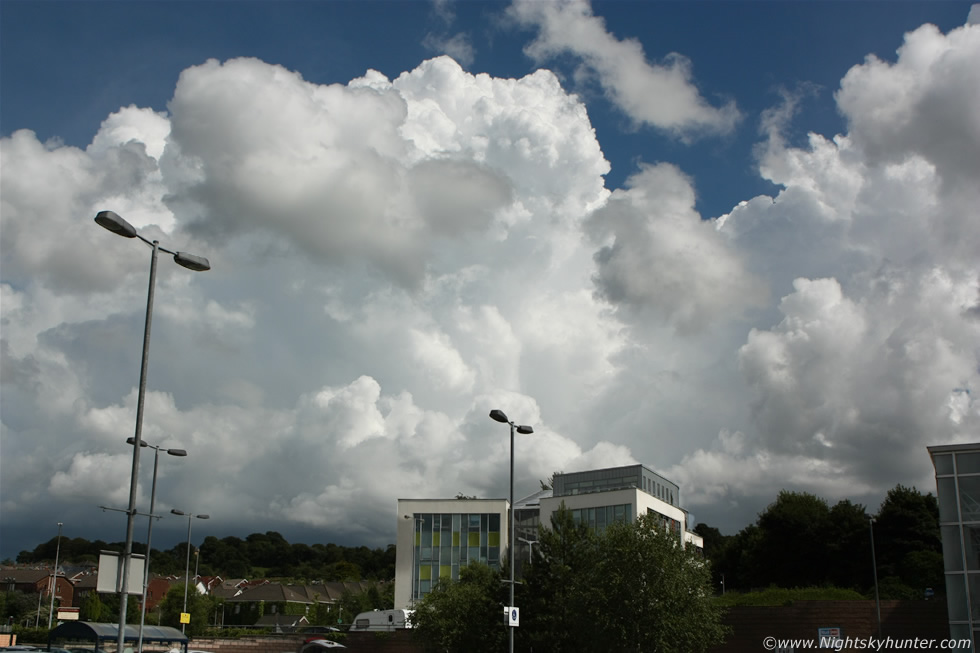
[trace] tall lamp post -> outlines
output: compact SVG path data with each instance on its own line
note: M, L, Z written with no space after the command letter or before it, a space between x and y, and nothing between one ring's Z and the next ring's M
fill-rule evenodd
M55 590L57 586L57 575L60 552L60 541L63 523L58 521L58 535L57 540L56 555L53 573L53 581L51 585L51 603L49 613L48 629L51 630L53 619L53 613L55 594Z
M151 549L151 541L153 521L160 517L154 516L155 499L159 454L161 450L172 456L179 457L185 457L188 453L183 449L172 448L164 449L159 446L149 444L141 439L140 446L155 449L148 526L146 548L146 555L144 563L143 589L137 652L142 652L143 646L143 636L145 623L146 607ZM135 445L135 438L127 438L127 444Z
M185 584L184 595L183 612L187 613L187 601L189 581L189 568L191 541L191 527L193 518L204 519L209 519L209 515L203 514L193 515L193 514L175 509L171 509L171 513L180 516L186 516L188 520L187 551L185 570ZM181 631L184 632L186 624L181 623Z
M871 547L873 568L873 572L875 592L875 598L877 617L878 637L881 638L881 625L880 606L878 586L877 571L873 525L875 521L873 517L869 517L869 526L871 542Z
M95 218L95 222L109 231L126 238L137 238L152 248L149 279L137 407L133 454L129 498L127 513L127 528L122 560L120 587L120 608L117 647L117 651L122 652L125 646L125 633L129 587L128 582L136 508L141 437L146 381L157 259L160 250L172 255L177 264L193 271L205 271L211 269L207 258L159 247L159 241L151 241L139 235L133 226L113 211L100 211Z
M492 420L510 425L510 471L509 510L510 514L508 534L509 543L508 548L508 554L510 569L510 608L513 609L514 605L515 583L516 583L515 572L514 540L515 532L514 493L514 437L515 429L518 433L527 434L533 433L532 427L524 425L515 425L500 409L493 409L489 414ZM509 652L514 653L514 628L509 626Z

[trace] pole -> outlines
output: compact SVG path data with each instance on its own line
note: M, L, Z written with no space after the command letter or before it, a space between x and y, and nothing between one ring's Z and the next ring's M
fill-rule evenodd
M155 240L151 242L152 250L146 312L138 397L129 500L127 512L127 527L122 562L122 577L120 581L120 607L117 646L117 653L123 653L125 646L125 636L128 596L128 579L132 549L134 525L136 513L136 496L138 485L139 462L141 446L141 434L144 406L154 292L159 243Z
M514 436L515 426L513 422L510 422L510 478L509 501L510 514L509 527L509 548L508 553L510 569L510 598L509 609L513 609L515 598L515 567L514 532L515 526L514 501ZM514 628L508 624L509 642L509 652L513 653L514 649Z
M873 528L874 518L869 518L869 526L871 541L871 549L872 553L873 569L875 592L875 599L877 618L878 637L881 638L881 623L880 606L876 562L874 538Z
M138 641L137 653L142 653L143 645L143 639L146 610L146 605L148 590L148 581L151 550L151 540L154 517L155 498L157 474L159 455L159 447L155 447L153 474L151 488L150 515L148 519L148 526L146 550L146 555L144 563L143 592L141 606L141 612Z
M193 515L189 513L188 518L187 554L185 568L185 584L184 595L183 612L187 613L187 603L189 579L189 564L191 541L191 527ZM181 633L185 632L185 628L186 624L182 623L181 626Z
M53 612L55 595L55 591L57 584L57 574L60 551L60 540L63 523L58 521L58 533L56 555L53 573L53 581L51 585L51 604L49 614L48 629L52 629L53 617Z

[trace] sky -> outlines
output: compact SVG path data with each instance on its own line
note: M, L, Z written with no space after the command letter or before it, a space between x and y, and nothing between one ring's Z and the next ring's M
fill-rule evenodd
M291 542L384 546L394 541L397 498L507 497L510 448L508 427L487 417L493 408L535 431L515 439L515 495L529 495L554 473L641 463L675 481L694 520L733 533L748 525L784 489L861 502L872 514L896 484L936 491L928 445L977 441L980 423L980 6L964 2L588 2L78 1L1 0L0 31L0 560L57 536L123 541L125 520L128 499L151 248L138 240L123 240L92 221L98 211L113 210L165 249L206 256L212 270L193 273L160 254L156 277L142 438L154 446L186 449L187 457L159 456L153 548L169 548L187 538L185 521L170 509L211 516L193 523L193 540L277 531ZM137 510L148 512L154 455L142 450ZM139 517L135 539L144 541L146 518Z

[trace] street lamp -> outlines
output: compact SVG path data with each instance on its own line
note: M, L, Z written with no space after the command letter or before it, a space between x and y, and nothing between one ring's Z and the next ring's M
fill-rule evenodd
M159 453L162 449L169 455L177 457L187 457L187 452L182 449L173 448L165 449L159 446L149 444L141 439L140 447L149 447L155 450L152 482L151 487L151 497L148 522L148 528L146 548L146 554L144 562L143 592L142 597L138 644L137 652L142 652L146 607L151 549L152 526L155 518L160 518L152 514L154 510ZM135 438L131 437L127 439L127 444L135 445Z
M60 553L60 541L63 523L58 521L58 534L56 551L56 555L53 573L53 581L51 585L51 604L49 612L49 618L48 627L50 631L52 626L55 591L57 584L57 576L58 564Z
M517 539L529 546L529 561L533 561L533 544L539 544L539 540L530 540L521 537Z
M514 535L515 526L514 499L513 487L514 483L514 437L515 429L518 433L527 434L533 433L532 427L524 425L517 425L508 419L505 413L498 409L494 409L488 414L492 419L498 422L509 424L510 428L510 481L509 500L510 516L508 533L509 539L508 554L510 569L510 608L514 608L515 576ZM509 627L509 652L514 653L514 632L513 627Z
M100 211L94 219L96 223L108 230L123 237L140 239L152 248L139 385L138 390L137 410L134 443L140 445L148 359L157 258L160 250L172 255L177 264L193 271L205 271L210 269L210 264L206 258L190 254L168 250L159 246L159 241L151 241L139 235L133 226L113 211ZM126 536L122 558L122 565L120 587L120 608L117 647L117 651L124 651L128 595L128 580L133 539L133 534L136 511L136 496L138 481L140 446L134 446L128 507Z
M877 570L875 550L873 525L875 520L873 517L869 517L869 527L870 533L873 570L875 593L875 599L877 616L878 636L880 639L881 635L881 626L880 605L878 587Z
M189 581L189 566L191 542L191 527L193 518L205 519L209 519L209 515L205 514L194 515L190 513L182 511L173 508L170 513L180 516L186 516L188 520L187 551L185 570L185 586L184 595L183 612L187 613L187 601ZM184 632L186 624L181 623L181 631Z

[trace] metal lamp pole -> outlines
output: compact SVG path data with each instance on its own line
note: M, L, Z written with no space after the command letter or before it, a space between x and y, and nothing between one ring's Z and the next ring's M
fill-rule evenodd
M151 541L153 521L161 517L154 515L157 474L159 455L162 447L149 444L142 440L140 446L153 448L155 450L149 515L146 548L146 555L144 563L143 589L137 651L142 652L145 621L151 549ZM185 457L188 453L182 449L171 448L163 450L169 455L177 457ZM135 444L135 438L127 438L127 444Z
M877 616L878 636L880 639L881 635L881 626L880 605L878 587L877 571L875 550L873 526L874 521L875 521L873 517L869 517L869 526L871 542L873 569L875 592L875 600Z
M127 520L126 536L122 558L122 564L120 584L120 609L117 644L117 651L123 652L125 644L125 633L129 587L128 582L136 508L141 437L153 303L158 251L163 251L173 255L176 264L194 271L210 270L210 264L206 258L177 251L171 251L159 246L159 241L150 241L139 235L133 226L113 211L100 211L95 218L96 223L115 234L128 238L138 238L152 248L149 281L137 406L133 453Z
M518 426L507 418L506 414L495 408L489 415L492 419L498 422L509 424L510 428L510 469L509 510L510 514L508 534L509 543L508 548L508 554L510 569L510 608L514 607L514 599L516 578L515 573L514 538L515 534L514 493L513 489L514 483L514 431L524 434L534 433L532 427L524 425ZM509 626L509 652L514 653L514 628Z
M55 591L57 584L57 574L60 551L60 541L63 523L58 521L58 534L56 551L56 555L53 573L53 581L51 585L51 604L49 614L48 628L51 629L53 620L53 612L55 596Z
M174 509L170 513L180 516L186 516L188 520L187 553L185 568L185 584L184 595L183 612L186 613L187 609L187 601L189 581L189 566L191 542L191 527L193 518L205 519L209 519L209 515L205 514L194 515L190 513ZM181 623L181 631L184 632L186 624Z

